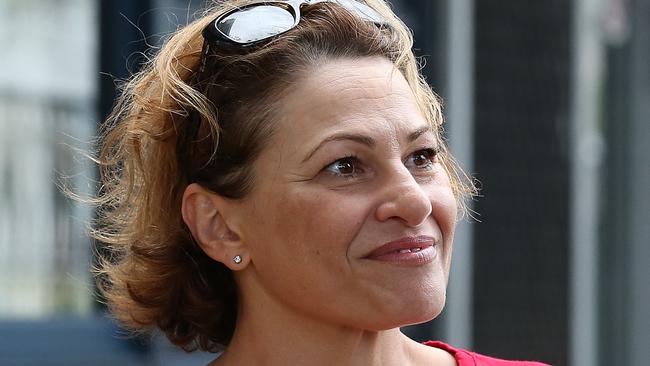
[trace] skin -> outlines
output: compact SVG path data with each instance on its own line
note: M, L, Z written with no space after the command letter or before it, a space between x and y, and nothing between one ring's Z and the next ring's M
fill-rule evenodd
M444 305L457 209L448 176L435 154L438 142L422 114L406 81L388 60L380 58L332 60L315 67L280 101L281 109L275 130L264 151L254 164L255 186L244 200L227 200L194 184L185 191L182 215L204 252L234 270L240 293L239 317L232 343L214 365L249 364L272 365L306 364L315 365L456 365L453 357L444 351L413 342L400 332L399 327L431 320L440 313ZM436 256L430 262L415 266L405 266L365 258L371 252L389 241L423 234L435 239ZM238 264L231 259L238 254L244 260Z

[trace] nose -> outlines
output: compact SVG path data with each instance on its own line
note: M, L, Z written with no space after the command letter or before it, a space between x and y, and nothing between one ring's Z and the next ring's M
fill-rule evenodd
M382 188L382 198L376 210L376 218L380 221L386 221L392 219L397 219L402 221L410 227L416 227L423 223L428 216L432 214L432 205L430 199L423 188L410 173L407 168L402 166L400 170L393 173Z

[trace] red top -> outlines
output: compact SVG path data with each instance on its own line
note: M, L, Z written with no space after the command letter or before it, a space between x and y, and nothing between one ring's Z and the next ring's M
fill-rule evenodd
M521 361L510 361L502 360L482 355L462 349L456 349L444 343L436 341L428 341L423 344L433 347L441 349L453 355L459 366L550 366L541 362Z

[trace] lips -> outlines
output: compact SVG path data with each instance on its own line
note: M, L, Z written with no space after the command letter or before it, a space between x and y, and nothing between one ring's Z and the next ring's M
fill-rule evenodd
M397 259L405 256L409 257L415 254L424 254L424 252L430 252L432 248L436 243L434 237L422 235L423 236L406 237L387 243L374 250L366 256L365 255L364 259L383 260Z

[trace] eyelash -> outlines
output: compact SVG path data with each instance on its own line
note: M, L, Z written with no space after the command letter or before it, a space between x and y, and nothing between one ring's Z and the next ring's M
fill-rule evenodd
M363 173L363 167L359 166L360 161L357 156L352 154L336 160L326 165L322 170L334 176L349 179L355 178L359 174ZM407 161L417 155L422 154L427 156L428 162L425 166L415 166L416 169L426 171L431 170L436 161L437 156L439 151L434 148L426 148L415 151L407 157ZM334 165L344 163L351 163L353 171L352 173L341 173L334 171ZM407 163L404 164L408 167Z
M325 166L323 170L328 172L332 175L338 177L349 178L353 178L359 173L357 172L360 168L358 166L360 161L356 155L348 155L338 159L332 162ZM332 168L337 164L344 163L349 162L353 164L354 173L347 174L337 173Z
M427 157L428 161L426 165L427 166L421 167L423 166L417 167L421 169L431 170L436 161L436 158L438 154L437 150L433 148L427 148L425 149L418 150L408 156L410 157L406 158L409 159L413 157L418 154L424 153Z

